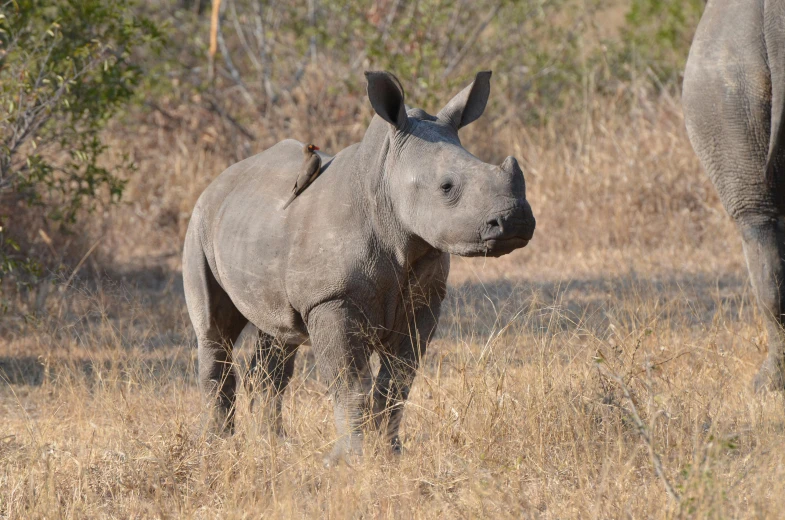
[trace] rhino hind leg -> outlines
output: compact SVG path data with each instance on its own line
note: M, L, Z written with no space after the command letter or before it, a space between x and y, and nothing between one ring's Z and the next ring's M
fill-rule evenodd
M280 437L285 437L282 419L282 409L283 395L294 372L295 361L297 346L277 340L272 336L260 331L259 332L256 348L248 369L245 380L247 389L251 397L251 409L258 393L262 393L263 415L268 425L275 434Z
M207 430L220 435L232 434L234 430L234 416L236 395L237 371L233 361L232 352L233 346L248 321L237 309L213 276L198 242L189 230L184 253L183 272L186 301L191 321L196 333L198 348L198 378L200 388L205 397L209 410Z
M209 321L210 325L197 333L200 388L208 401L211 411L210 429L218 434L234 434L234 417L237 385L238 379L237 368L234 363L232 354L233 346L248 321L237 310L226 294L220 288L213 296L216 303Z
M759 370L754 380L755 391L774 390L781 390L785 388L785 328L784 330L785 293L783 285L785 281L785 230L781 221L777 220L754 225L741 225L744 250L751 281L763 318L768 337L768 356Z

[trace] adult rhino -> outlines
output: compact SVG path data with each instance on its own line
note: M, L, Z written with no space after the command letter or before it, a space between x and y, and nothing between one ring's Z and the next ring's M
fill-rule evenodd
M406 109L400 81L387 72L366 72L368 97L376 113L362 140L331 157L323 155L323 173L285 211L281 210L302 163L302 143L290 139L228 168L203 192L195 206L185 240L183 270L187 308L197 336L200 386L213 407L212 426L222 432L232 432L237 377L232 366L232 345L248 322L259 330L258 350L253 361L271 398L268 413L281 434L280 397L292 375L296 348L310 338L319 370L330 386L338 439L327 463L362 451L363 404L369 395L369 355L376 351L382 363L373 385L372 407L376 425L394 452L401 450L398 435L403 406L421 358L437 326L451 255L497 257L528 245L536 223L526 198L524 176L515 158L509 156L499 167L484 163L463 148L457 131L482 115L489 96L491 72L482 72L434 117L419 109Z
M739 228L752 285L763 314L768 334L769 354L753 381L756 389L783 389L785 382L785 338L783 331L785 252L785 114L785 0L709 0L693 41L686 68L683 87L683 106L688 134L694 149L716 188L724 206Z

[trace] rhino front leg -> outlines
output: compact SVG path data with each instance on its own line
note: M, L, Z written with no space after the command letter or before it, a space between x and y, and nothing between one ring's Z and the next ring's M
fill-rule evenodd
M414 350L402 355L380 354L380 367L374 387L373 398L373 412L376 428L380 433L384 442L388 444L394 454L401 454L401 444L398 433L403 414L404 405L408 397L419 363L419 355L414 355Z
M366 372L368 361L367 339L358 325L361 323L346 307L342 302L328 302L317 307L309 313L307 323L309 334L319 370L329 386L329 391L333 401L337 439L331 454L324 459L325 465L332 465L341 460L347 461L353 458L362 456L363 440L362 426L363 420L363 405L367 398L363 390L363 377Z
M755 391L767 390L782 390L785 385L785 334L783 328L783 311L785 311L785 293L782 288L785 277L785 233L780 222L772 220L754 225L741 225L744 250L752 285L759 304L767 331L769 348L768 356L754 379Z
M437 327L440 310L441 296L434 294L430 305L416 312L413 318L409 320L409 333L395 348L391 348L386 352L380 352L380 368L374 385L373 400L373 410L376 427L394 454L400 454L401 446L399 430L405 404L421 360L425 353L428 344Z

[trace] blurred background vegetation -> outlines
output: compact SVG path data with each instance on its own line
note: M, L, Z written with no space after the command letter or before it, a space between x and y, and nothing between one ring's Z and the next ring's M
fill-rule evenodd
M681 73L704 0L359 0L351 2L328 0L108 0L0 0L0 299L6 307L38 287L71 277L80 269L111 270L134 261L142 271L170 261L175 269L191 206L205 185L228 165L288 137L313 141L332 153L360 138L373 113L364 95L364 69L392 70L403 81L408 103L434 112L481 69L494 70L492 101L484 119L466 130L472 151L488 161L525 149L521 142L545 131L553 144L591 126L595 111L628 111L639 109L643 100L678 99ZM581 153L582 139L569 138L570 153ZM211 26L216 30L211 52Z

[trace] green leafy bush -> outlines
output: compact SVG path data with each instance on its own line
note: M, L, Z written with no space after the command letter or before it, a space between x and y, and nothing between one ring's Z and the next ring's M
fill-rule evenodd
M636 56L629 57L646 64L661 75L671 75L680 73L683 69L695 29L705 6L705 0L632 0L626 19L627 24L622 34L629 53L633 51Z
M131 99L143 73L132 60L134 53L160 42L161 35L157 27L146 18L135 16L132 0L0 0L0 87L0 251L0 279L18 269L34 273L34 264L8 235L19 215L19 208L34 205L42 207L47 217L66 225L74 223L80 210L92 208L98 196L118 200L125 186L121 174L129 164L113 164L111 170L101 165L100 159L106 148L101 139L101 130L112 116Z

